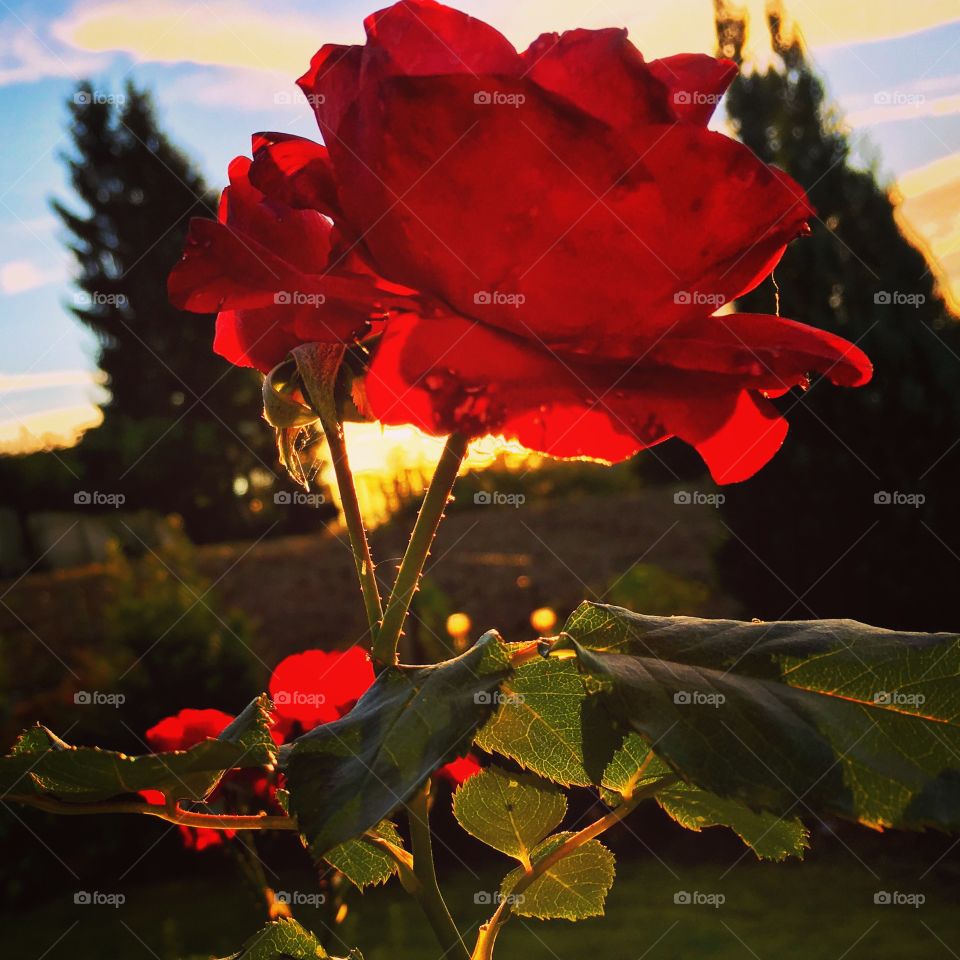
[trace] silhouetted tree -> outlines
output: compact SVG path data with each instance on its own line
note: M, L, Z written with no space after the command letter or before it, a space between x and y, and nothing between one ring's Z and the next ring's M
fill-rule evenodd
M185 155L160 131L149 95L128 82L121 97L103 95L87 84L80 85L70 105L73 154L66 157L71 183L85 209L78 213L56 200L52 206L72 235L69 244L79 267L73 313L98 336L100 367L107 373L110 396L103 425L85 435L78 450L84 483L91 488L125 493L127 507L180 513L193 539L212 540L254 533L276 520L291 521L291 507L276 510L272 496L277 457L271 433L260 419L259 376L233 367L212 353L214 318L181 313L168 303L165 278L181 254L188 221L193 216L215 216L216 199Z
M811 68L799 35L786 26L782 12L773 8L768 21L776 63L767 69L743 73L733 84L725 103L737 135L765 161L785 169L806 188L818 214L811 237L794 243L775 272L775 284L767 283L737 303L740 310L773 312L777 286L784 315L838 333L862 346L876 366L871 385L851 392L815 381L804 396L798 391L778 402L789 417L791 429L783 451L755 479L728 489L723 515L733 534L721 555L721 573L753 615L764 617L850 616L900 628L957 628L954 582L960 550L960 513L955 484L960 468L960 335L925 258L898 229L891 200L872 172L851 163L849 141L826 102L823 86ZM747 31L742 15L718 1L718 35L721 54L739 59ZM898 495L926 497L921 507L882 502Z

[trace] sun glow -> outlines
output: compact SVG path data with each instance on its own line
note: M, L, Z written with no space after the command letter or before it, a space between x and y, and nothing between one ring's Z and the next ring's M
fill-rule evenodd
M383 523L405 503L423 493L442 452L445 439L428 436L413 427L385 427L375 423L347 423L344 432L354 478L363 515L371 527ZM501 437L490 436L473 441L470 445L460 474L486 469L496 464L508 469L535 468L543 459L519 444ZM328 458L324 457L319 479L331 490L339 508L333 469Z

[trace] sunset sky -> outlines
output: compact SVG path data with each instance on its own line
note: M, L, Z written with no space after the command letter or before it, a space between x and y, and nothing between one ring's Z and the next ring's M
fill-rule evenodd
M60 431L94 422L96 397L102 396L93 340L66 309L71 300L70 263L47 200L55 195L71 201L59 155L68 148L65 101L80 78L90 78L99 92L116 92L128 75L153 89L166 130L196 159L211 184L222 185L230 158L249 151L250 132L272 128L316 137L314 121L293 83L323 42L362 42L362 18L375 7L369 0L273 0L269 3L175 0L80 0L0 0L0 96L5 138L0 181L0 301L4 334L0 356L0 445L19 435ZM960 299L960 6L956 0L795 0L787 5L803 32L831 95L854 132L860 162L876 162L885 179L904 198L903 216L937 258L956 301ZM647 58L683 51L714 52L712 0L521 0L462 0L457 6L494 24L520 47L543 31L579 27L625 26ZM753 28L751 49L762 58L768 48L761 0L747 0Z

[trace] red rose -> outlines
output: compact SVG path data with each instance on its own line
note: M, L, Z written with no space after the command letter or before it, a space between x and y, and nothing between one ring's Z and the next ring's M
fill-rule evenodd
M776 452L788 428L767 398L805 382L807 372L824 372L836 383L855 387L870 379L870 363L860 350L836 336L771 316L711 314L765 279L813 212L801 187L738 143L704 126L735 71L733 63L689 54L646 63L621 29L544 34L522 54L489 25L429 0L405 0L367 18L365 46L324 46L299 82L315 110L330 159L323 167L323 191L336 190L338 227L363 240L363 255L378 275L417 290L428 307L388 323L367 384L372 412L385 423L413 423L431 433L504 434L546 454L619 460L676 434L699 449L718 482L748 478Z
M376 278L330 220L335 200L324 147L298 138L275 134L259 134L253 139L254 161L238 156L229 167L230 186L222 192L218 220L192 219L183 257L170 274L168 285L171 301L180 309L204 313L219 311L214 349L232 363L269 372L293 347L306 342L350 342L368 329L401 290Z
M165 718L145 733L146 740L155 751L162 752L184 750L209 738L215 738L233 721L234 717L217 709L197 709L185 708L175 715ZM235 831L221 831L213 829L187 827L180 825L179 830L184 845L190 849L202 850L219 844L235 835ZM141 796L148 802L161 805L167 801L162 792L154 790L141 791ZM210 798L215 799L217 791Z
M281 723L286 722L289 728L296 721L305 732L318 725L338 719L348 712L374 681L374 672L366 652L357 646L344 651L332 651L310 650L289 656L280 662L274 670L269 683L269 691Z
M279 724L291 733L297 724L304 731L340 718L349 712L374 681L374 674L368 655L358 646L342 651L310 650L289 656L279 663L272 674L269 686ZM482 769L474 755L467 755L439 768L433 775L458 785Z
M434 777L446 780L455 787L461 785L473 776L482 771L483 767L471 753L466 756L459 758L440 768L435 772Z

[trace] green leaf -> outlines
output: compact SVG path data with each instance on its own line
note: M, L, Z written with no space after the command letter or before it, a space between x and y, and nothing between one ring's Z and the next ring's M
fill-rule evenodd
M328 960L329 956L323 949L313 934L292 919L285 918L270 923L250 939L239 953L233 955L226 960ZM363 960L358 951L352 951L348 960Z
M721 797L681 782L665 783L656 795L657 803L683 827L696 831L712 826L727 826L734 830L760 859L782 860L791 855L802 857L808 846L808 833L802 822L795 818L781 818L771 813L757 813L737 801ZM611 807L632 796L637 790L675 777L671 769L637 733L630 733L604 773L602 796Z
M564 786L589 786L598 782L620 739L614 732L609 719L588 696L584 681L574 661L552 658L525 663L501 687L500 706L477 736L476 743L484 749L511 758L525 768Z
M124 754L93 747L71 746L44 727L38 725L22 734L9 755L0 759L0 796L9 799L21 797L46 796L69 802L95 802L143 790L160 790L170 799L199 801L207 797L227 770L238 767L255 767L276 762L276 748L269 736L268 722L270 701L264 694L248 706L224 731L218 739L208 739L186 750L130 757Z
M322 858L335 847L377 825L411 797L418 787L440 766L467 752L477 729L490 714L498 686L511 672L507 648L498 634L491 632L461 656L438 665L386 668L349 714L337 721L320 726L295 742L285 757L290 804L314 857Z
M674 775L670 767L656 755L647 742L636 733L630 732L605 768L601 782L603 797L613 807L623 799L629 799L637 790Z
M753 809L794 816L807 810L850 818L872 826L960 828L960 692L955 681L960 668L960 639L954 634L897 633L847 621L803 621L772 624L641 616L619 608L587 603L574 612L556 649L574 647L581 665L605 690L596 698L644 738L683 780L720 796L737 799Z
M698 832L707 827L726 826L733 830L754 852L758 859L781 861L791 855L802 859L808 846L809 833L798 818L781 818L772 813L757 813L737 801L721 797L685 784L676 784L661 791L656 798L661 807L683 827Z
M563 793L548 782L530 774L512 773L497 767L489 767L460 786L453 796L453 812L460 825L469 833L488 845L529 865L533 848L561 822L566 813L567 803Z
M541 919L565 919L573 921L603 915L605 898L611 887L615 876L615 857L599 840L590 840L549 867L543 875L518 894L511 893L525 874L523 867L511 872L503 881L501 893L516 914ZM533 863L543 860L574 833L559 833L548 838L533 853Z
M386 883L398 870L397 864L391 856L373 844L360 837L346 841L328 852L325 857L328 863L343 873L358 888ZM377 834L399 847L403 847L403 842L394 824L389 821L384 821L375 828Z

